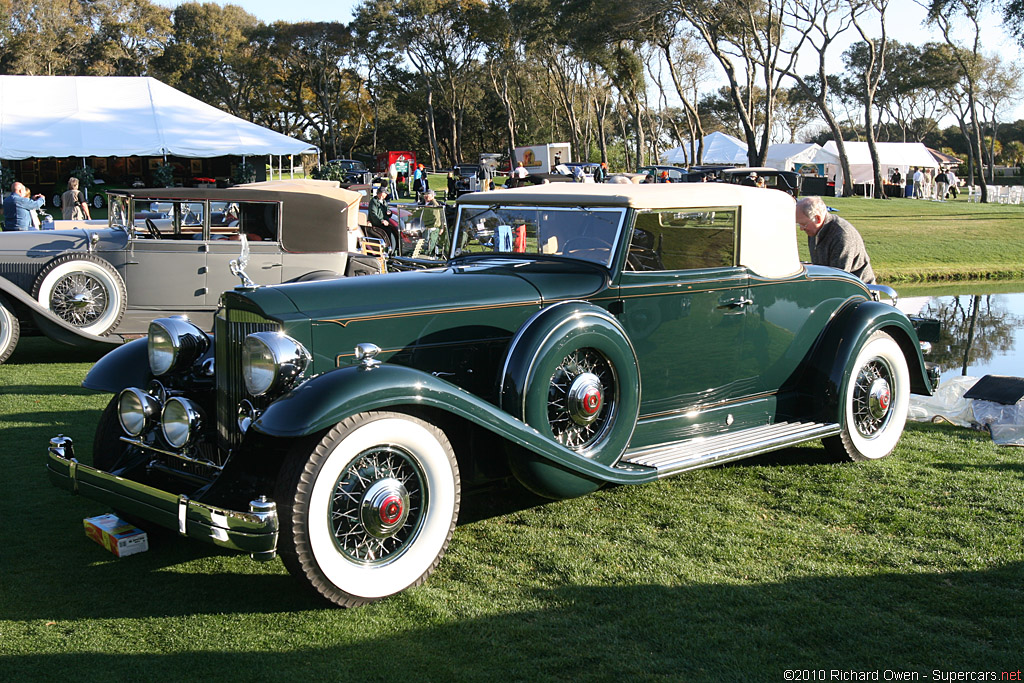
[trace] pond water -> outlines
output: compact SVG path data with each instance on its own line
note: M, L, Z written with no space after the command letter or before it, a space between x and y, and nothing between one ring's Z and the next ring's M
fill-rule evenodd
M932 351L924 358L939 365L943 381L955 376L966 375L980 377L989 374L1020 377L1024 375L1024 292L1014 292L947 294L948 288L929 295L927 290L901 290L897 307L909 314L940 319L942 330L940 340L932 344Z

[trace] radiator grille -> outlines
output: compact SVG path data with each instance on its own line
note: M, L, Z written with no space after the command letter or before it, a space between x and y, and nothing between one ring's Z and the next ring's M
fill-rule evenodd
M217 429L218 445L222 452L227 452L239 444L242 436L237 426L237 410L239 402L247 396L242 375L242 345L246 336L255 332L280 330L280 324L254 313L246 311L222 308L217 314L215 322L215 364L217 403ZM264 406L254 398L253 403L261 410Z

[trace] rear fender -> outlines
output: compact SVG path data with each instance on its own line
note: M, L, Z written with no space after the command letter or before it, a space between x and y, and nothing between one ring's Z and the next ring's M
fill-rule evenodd
M849 304L835 316L816 344L811 365L814 376L812 383L819 385L813 395L823 398L820 415L824 421L834 421L840 413L841 397L845 395L849 378L849 369L858 352L870 336L877 331L884 331L891 335L900 347L907 361L911 382L911 391L916 394L931 395L933 389L921 354L918 337L910 320L900 311L887 304L871 301Z
M268 436L292 439L307 436L326 429L346 418L361 412L398 407L428 407L444 411L474 424L549 461L556 467L597 482L632 483L656 480L654 470L615 468L580 456L490 403L442 379L415 369L396 365L383 364L371 369L355 366L337 369L308 380L272 404L252 425L252 429Z
M46 336L55 341L72 346L84 348L111 348L119 345L123 342L120 337L112 336L103 337L83 332L56 316L46 308L42 306L28 293L6 278L0 277L0 291L11 300L28 310L37 326Z

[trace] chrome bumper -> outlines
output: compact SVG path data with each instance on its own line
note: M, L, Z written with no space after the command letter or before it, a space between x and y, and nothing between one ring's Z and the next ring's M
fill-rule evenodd
M275 558L279 525L275 502L262 498L249 502L250 511L236 511L213 506L117 476L80 463L74 457L72 440L62 435L51 440L48 450L47 469L51 482L56 486L107 504L116 509L177 531L184 536L210 542L223 547L248 553L256 560L269 560Z

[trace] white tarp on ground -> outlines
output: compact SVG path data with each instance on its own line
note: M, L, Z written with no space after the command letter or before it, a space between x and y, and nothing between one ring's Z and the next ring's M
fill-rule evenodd
M248 156L296 154L316 149L308 144L231 115L187 95L155 79L146 77L0 76L0 159L11 160L42 157L145 156L214 157L228 155Z
M764 166L786 171L798 170L803 164L833 164L838 165L839 161L838 157L835 153L827 151L816 143L788 143L784 144L773 144L768 147Z
M704 149L702 164L744 166L748 165L747 148L745 143L732 136L716 131L703 137ZM689 147L684 145L664 152L659 157L662 163L671 164L688 164Z
M905 180L909 168L916 167L937 169L939 165L923 143L904 143L880 142L876 144L883 178L888 178L892 170L898 168ZM873 169L867 142L844 141L844 145L850 165L851 178L854 184L874 184ZM824 146L824 150L836 156L836 162L827 166L826 175L831 176L835 175L837 188L841 187L842 183L841 171L838 160L838 153L836 143L830 140Z

